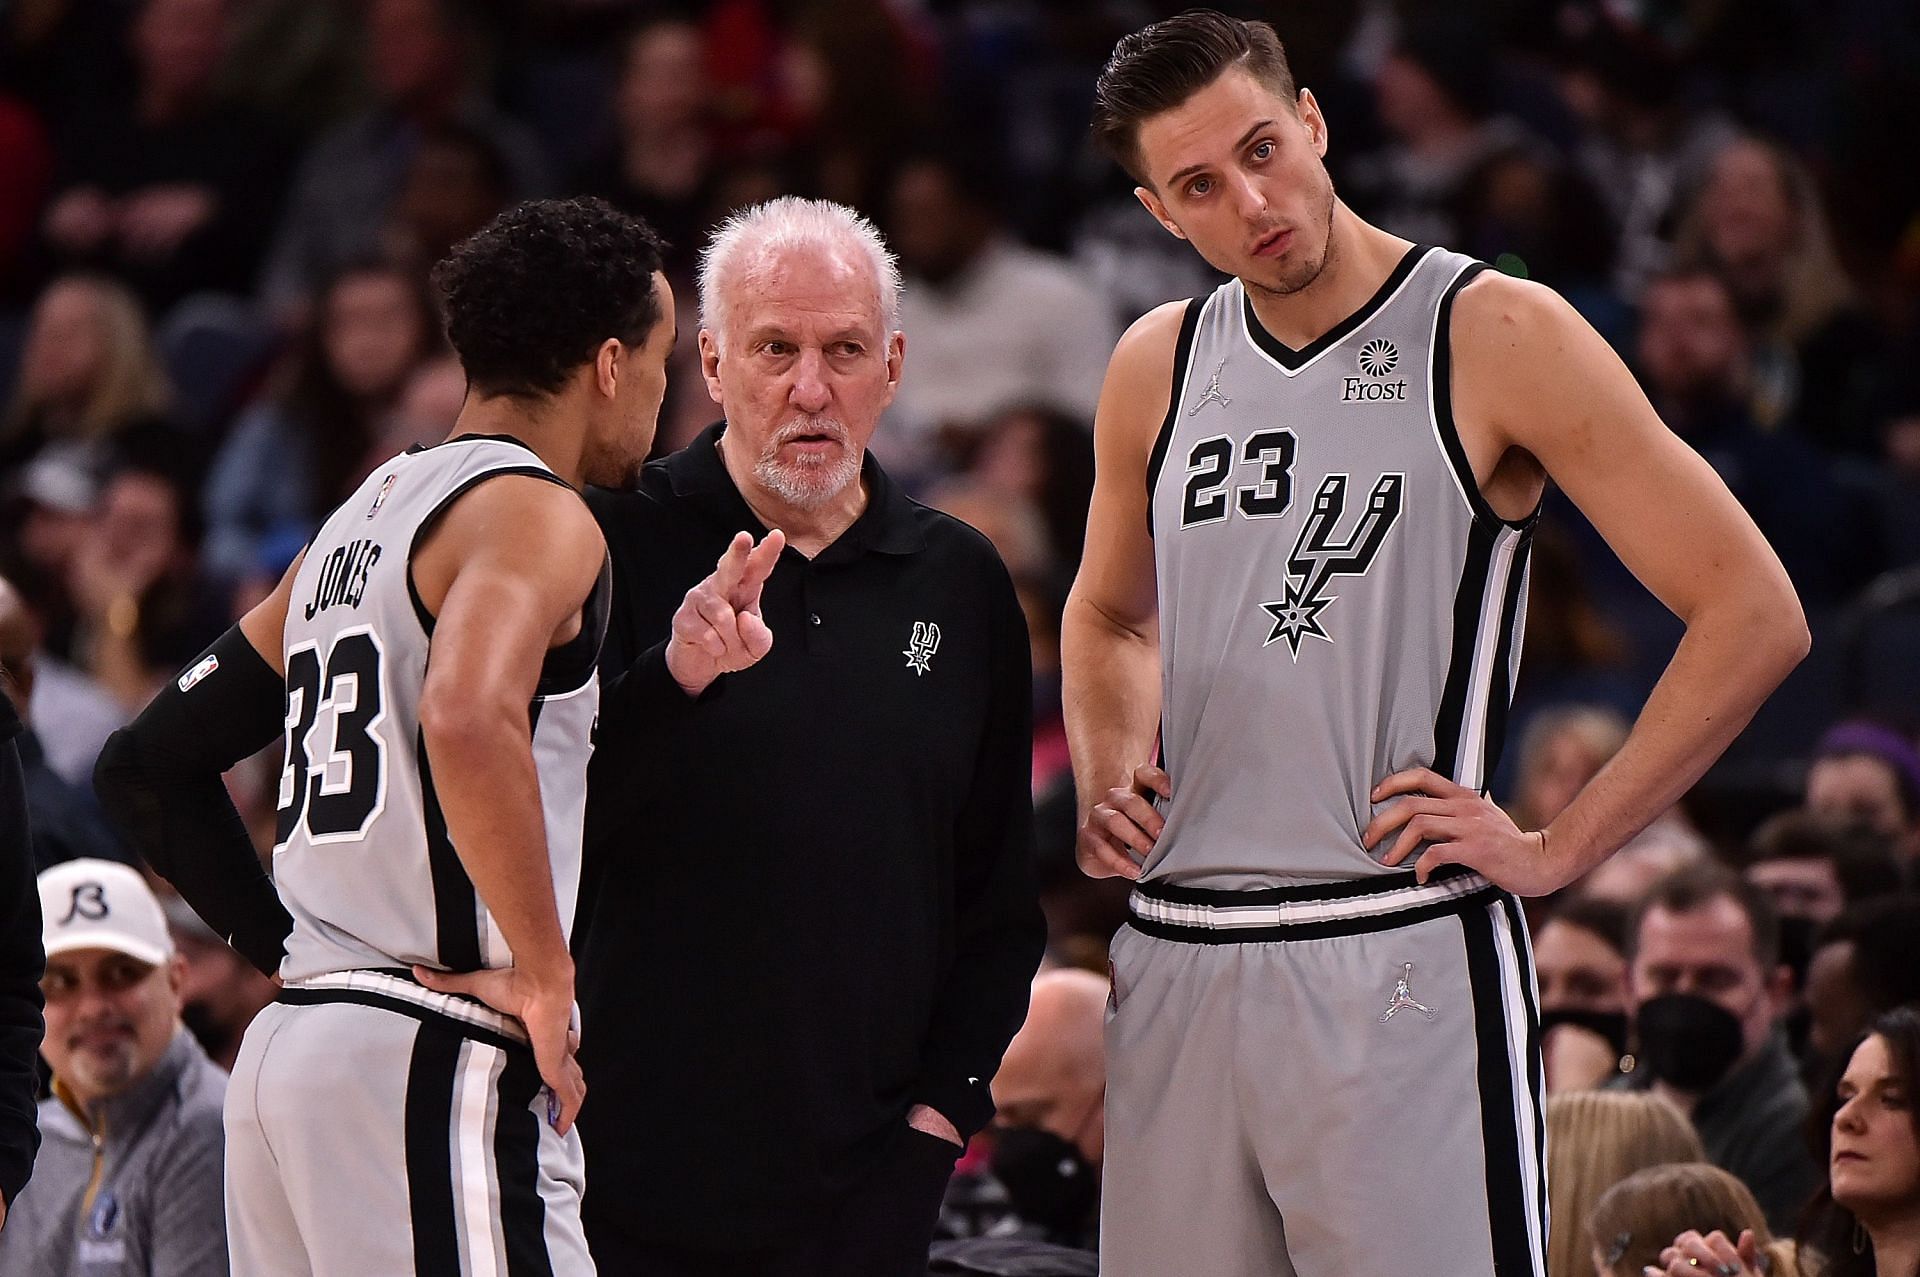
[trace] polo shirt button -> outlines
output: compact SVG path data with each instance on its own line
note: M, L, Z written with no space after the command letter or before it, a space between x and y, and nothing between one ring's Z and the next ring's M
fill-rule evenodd
M822 625L822 619L818 613L811 613L809 617L810 624L817 626Z

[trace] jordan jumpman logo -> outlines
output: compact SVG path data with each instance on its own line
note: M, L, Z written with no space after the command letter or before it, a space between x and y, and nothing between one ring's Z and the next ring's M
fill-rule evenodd
M1378 1019L1384 1024L1391 1020L1395 1014L1403 1010L1415 1011L1430 1022L1435 1018L1436 1012L1415 998L1410 990L1410 979L1415 964L1405 962L1402 975L1398 978L1388 1006Z

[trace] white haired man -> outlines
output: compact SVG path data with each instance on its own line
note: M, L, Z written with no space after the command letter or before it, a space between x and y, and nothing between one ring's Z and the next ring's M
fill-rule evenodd
M901 1277L922 1274L937 1204L963 1140L992 1116L989 1082L1023 1014L1043 935L1029 870L1030 672L1025 626L1008 574L986 540L959 522L909 501L866 452L900 379L905 343L894 322L899 276L872 225L839 205L784 198L739 213L718 230L702 258L700 352L708 391L726 416L683 450L647 467L635 492L592 494L614 560L614 605L603 668L625 672L609 689L590 781L579 953L583 1064L597 1081L581 1120L590 1180L587 1235L603 1272L775 1277ZM686 590L738 532L779 529L787 539L758 605L773 647L753 670L715 678L722 654L681 636L672 616ZM714 595L704 608L726 617L736 603Z

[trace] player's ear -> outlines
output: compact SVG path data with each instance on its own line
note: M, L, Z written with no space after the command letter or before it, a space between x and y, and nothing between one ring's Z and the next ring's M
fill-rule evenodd
M621 342L614 338L607 338L597 350L594 363L596 388L604 397L613 398L616 389L619 373L619 361L625 352Z
M1167 212L1161 200L1150 188L1143 186L1136 186L1134 193L1136 197L1152 216L1171 234L1180 239L1187 238Z
M1323 159L1327 155L1329 138L1326 120L1309 88L1300 88L1296 105L1296 113L1306 130L1308 138L1316 154Z

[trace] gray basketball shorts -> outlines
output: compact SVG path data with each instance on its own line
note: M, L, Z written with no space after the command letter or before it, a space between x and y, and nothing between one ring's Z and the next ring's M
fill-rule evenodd
M232 1272L240 1277L587 1277L595 1272L581 1228L582 1156L577 1131L560 1138L547 1120L547 1094L520 1025L473 1001L426 990L400 974L354 970L297 982L258 1015L246 1032L226 1094L226 1211Z
M1346 1277L1416 1273L1423 1277L1544 1277L1547 1233L1543 1105L1536 992L1526 929L1517 901L1475 873L1458 870L1417 886L1412 875L1229 892L1142 881L1112 950L1114 985L1106 1030L1108 1078L1101 1228L1102 1277Z

